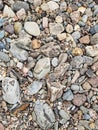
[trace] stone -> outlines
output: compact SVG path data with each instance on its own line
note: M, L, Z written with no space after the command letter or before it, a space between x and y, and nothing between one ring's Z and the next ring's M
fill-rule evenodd
M71 86L71 90L75 91L79 91L80 88L81 87L76 84L72 84Z
M2 10L4 6L3 2L4 1L0 0L0 10Z
M41 59L36 63L35 69L34 67L34 72L33 73L35 78L40 79L44 78L50 71L50 59L46 57Z
M72 36L72 35L67 33L66 36L66 42L70 43L71 41L71 47L76 47L76 42Z
M72 36L76 42L77 42L77 41L81 36L80 32L78 31L76 31L72 33Z
M66 32L68 33L72 33L73 31L73 26L70 24L69 23L66 27Z
M48 18L47 17L43 17L43 22L42 20L43 28L47 28L48 26Z
M43 3L41 6L41 9L44 11L49 11L49 5L47 3Z
M60 6L60 10L62 11L66 11L67 9L67 3L65 1L61 1Z
M14 30L16 34L19 34L20 33L22 29L22 25L21 22L15 22L14 25Z
M47 130L51 128L54 124L55 120L55 116L53 111L49 105L43 101L41 101L37 100L34 105L34 110L32 114L33 114L33 121L34 119L37 123L41 128L41 129L46 130L47 128Z
M93 57L98 56L98 44L91 46L86 46L85 50L86 48L86 54L89 56Z
M55 21L58 23L62 23L63 21L62 17L60 16L56 16Z
M0 27L2 27L4 23L4 19L2 18L0 18Z
M24 27L24 28L26 31L27 32L32 35L35 36L39 36L40 34L40 30L38 24L35 22L25 22Z
M47 5L48 5L50 10L52 11L58 9L59 7L59 5L57 3L53 1L49 1L48 3L47 1Z
M18 68L21 69L23 68L23 63L22 62L18 62L17 65Z
M73 99L73 94L71 90L70 89L68 90L65 92L64 91L63 97L62 95L63 100L70 101Z
M66 33L60 33L62 34L57 34L58 41L59 39L61 41L66 39Z
M36 39L32 40L32 41L31 45L32 43L32 48L35 49L37 49L41 47L41 41Z
M5 17L9 17L10 18L11 17L12 18L16 16L12 9L6 5L5 4L3 11L3 16Z
M10 56L9 58L8 54L5 53L0 51L0 60L5 62L9 62L10 60Z
M5 49L5 46L4 42L0 42L0 50Z
M0 130L5 130L4 126L2 126L4 125L0 123Z
M14 32L14 28L12 24L9 24L5 26L4 29L6 31L11 34L15 33Z
M95 120L97 119L97 114L95 110L91 109L89 109L89 114L92 119Z
M70 16L73 22L78 23L80 18L80 12L79 11L75 11L71 13Z
M82 6L81 5L78 9L78 11L82 13L83 15L84 13L86 9L86 8Z
M28 90L27 94L29 95L33 95L37 93L38 93L38 92L42 87L42 82L36 81L32 82L28 87L27 92Z
M47 81L48 92L49 98L50 96L50 101L53 102L62 96L63 92L63 88L66 87L62 85L58 82L53 82Z
M17 12L16 14L19 20L25 20L26 16L26 12L24 8L22 8L18 11Z
M85 84L84 82L82 86L84 90L90 90L91 89L91 85L87 82L85 82Z
M40 6L42 2L42 0L35 0L33 1L34 7Z
M87 8L85 11L85 12L88 17L92 17L92 13L93 15L91 8Z
M96 76L89 78L88 81L92 86L93 87L95 88L98 87L98 76Z
M98 33L98 25L95 25L91 27L89 31L92 35L95 35L93 34Z
M87 35L85 36L84 36L79 39L80 43L87 44L88 44L90 43L90 39L88 35Z
M98 44L98 33L94 34L91 38L91 44L93 45Z
M93 71L98 71L98 62L95 62L91 67Z
M0 39L3 39L5 34L5 31L3 30L1 31L0 32Z
M74 105L79 106L83 105L86 100L86 96L83 94L75 94L73 100L72 101Z
M60 46L57 44L53 42L49 42L51 43L48 43L42 46L41 48L41 52L46 56L51 57L55 57L59 55L60 53Z
M60 23L49 23L49 27L50 31L51 34L56 35L62 33L64 30L64 28L62 24Z
M16 79L8 77L5 77L2 81L2 85L3 99L10 104L15 104L20 101L20 91L18 81Z
M6 77L6 72L7 72L5 67L0 66L0 81L4 80L2 79Z
M29 9L29 4L27 2L21 1L18 1L14 2L13 6L13 10L16 11L17 11L23 8L26 10L24 11L28 11Z
M77 70L76 69L74 76L72 78L71 83L75 83L78 78L79 78L80 74L81 73Z
M73 49L72 54L75 56L79 56L83 55L83 52L81 48L77 47Z
M12 44L11 45L10 51L13 56L14 57L18 59L19 61L23 61L27 60L28 56L28 52L24 50L17 47L16 45Z
M58 65L58 58L54 57L52 60L52 62L51 62L53 67L59 66Z
M68 57L67 53L61 53L59 56L59 64L65 63L66 62Z

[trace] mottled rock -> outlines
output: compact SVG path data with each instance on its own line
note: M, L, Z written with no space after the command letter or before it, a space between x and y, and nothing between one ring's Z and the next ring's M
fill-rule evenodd
M51 57L55 57L59 55L60 53L60 46L57 44L53 42L49 42L51 43L48 43L42 46L41 48L41 52L46 56Z
M98 71L98 62L95 62L91 67L93 71Z
M40 6L42 2L42 0L35 0L33 1L34 7Z
M0 51L0 60L5 62L9 62L10 60L10 56L9 58L8 54L5 53Z
M28 95L33 95L37 93L42 87L42 82L36 81L32 82L28 87L27 92L28 90Z
M3 99L10 104L14 104L20 101L20 91L18 81L16 79L8 77L5 77L2 81L2 85Z
M87 35L85 36L84 36L79 39L80 43L87 44L88 44L90 43L90 39L88 35Z
M24 27L25 30L30 34L34 36L36 36L40 35L40 30L37 23L35 22L25 22Z
M62 100L71 101L73 98L73 94L71 90L70 89L65 92L64 93L62 98L64 99Z
M90 28L89 32L93 35L96 33L98 33L98 25L94 25L94 26Z
M49 23L49 27L50 31L51 34L56 35L62 33L64 30L64 28L62 24L60 23Z
M91 43L92 45L97 44L98 44L98 33L97 33L91 37Z
M43 3L41 6L41 9L44 11L49 11L49 7L47 3Z
M60 10L62 11L66 11L67 7L67 3L65 1L61 1L60 6Z
M81 5L78 9L78 11L82 13L83 15L84 13L86 9L86 8L82 6Z
M91 109L89 109L89 114L92 119L95 120L97 119L97 114L95 110Z
M3 37L4 39L5 32L3 29L1 32L0 30L0 41Z
M80 12L79 11L75 11L71 13L70 16L73 22L78 23L80 18Z
M77 47L73 49L72 54L75 56L79 56L83 55L83 52L81 48Z
M43 19L42 23L44 28L47 28L48 26L48 18L47 17L43 17Z
M86 100L86 96L83 94L78 94L74 95L74 97L72 101L74 105L79 106L83 105Z
M66 38L66 33L60 33L62 34L58 34L57 37L60 41L67 39Z
M78 31L76 31L72 33L72 36L76 42L77 42L77 41L81 36L80 32Z
M63 21L62 17L60 16L56 16L55 21L58 23L62 23Z
M66 32L71 33L73 32L73 26L70 24L69 23L66 27Z
M32 40L32 41L31 45L32 43L32 48L35 49L36 49L40 48L41 44L41 41L36 39Z
M8 24L10 25L7 25L4 27L5 31L6 31L11 34L15 33L14 32L14 28L12 24Z
M80 87L79 85L73 84L71 86L71 90L75 91L79 91Z
M49 105L43 101L41 101L37 100L34 105L34 112L32 113L33 115L33 120L35 120L40 127L44 130L46 130L50 129L53 125L55 121L55 118L54 113Z
M35 69L34 67L34 72L33 73L35 78L40 79L44 78L50 71L50 59L45 57L45 58L40 59L36 64Z
M95 88L98 87L98 76L93 76L95 77L90 77L92 78L88 79L88 81L92 86L93 87Z
M20 9L19 12L18 10L16 14L19 20L24 20L26 17L26 12L24 8Z
M91 86L88 82L84 82L86 83L83 83L82 87L84 88L82 89L89 90L91 89Z
M48 3L47 1L47 5L48 5L50 10L52 11L58 9L59 7L59 5L57 3L53 1L49 1Z

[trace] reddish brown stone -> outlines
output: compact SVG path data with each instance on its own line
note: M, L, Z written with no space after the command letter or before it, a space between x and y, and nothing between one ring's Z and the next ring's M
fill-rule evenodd
M89 79L88 78L88 82L92 85L92 87L96 88L98 85L98 76L95 76Z

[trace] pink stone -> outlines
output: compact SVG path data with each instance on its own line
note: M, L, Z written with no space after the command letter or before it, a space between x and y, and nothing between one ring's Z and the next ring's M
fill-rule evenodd
M5 130L4 126L0 123L0 130Z
M47 17L43 17L43 27L46 28L48 27L48 18Z

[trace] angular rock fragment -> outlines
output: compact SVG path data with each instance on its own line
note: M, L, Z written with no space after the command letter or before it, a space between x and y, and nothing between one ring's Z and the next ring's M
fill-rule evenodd
M95 88L98 87L98 76L95 76L89 79L88 80L88 81L92 86L93 87Z

